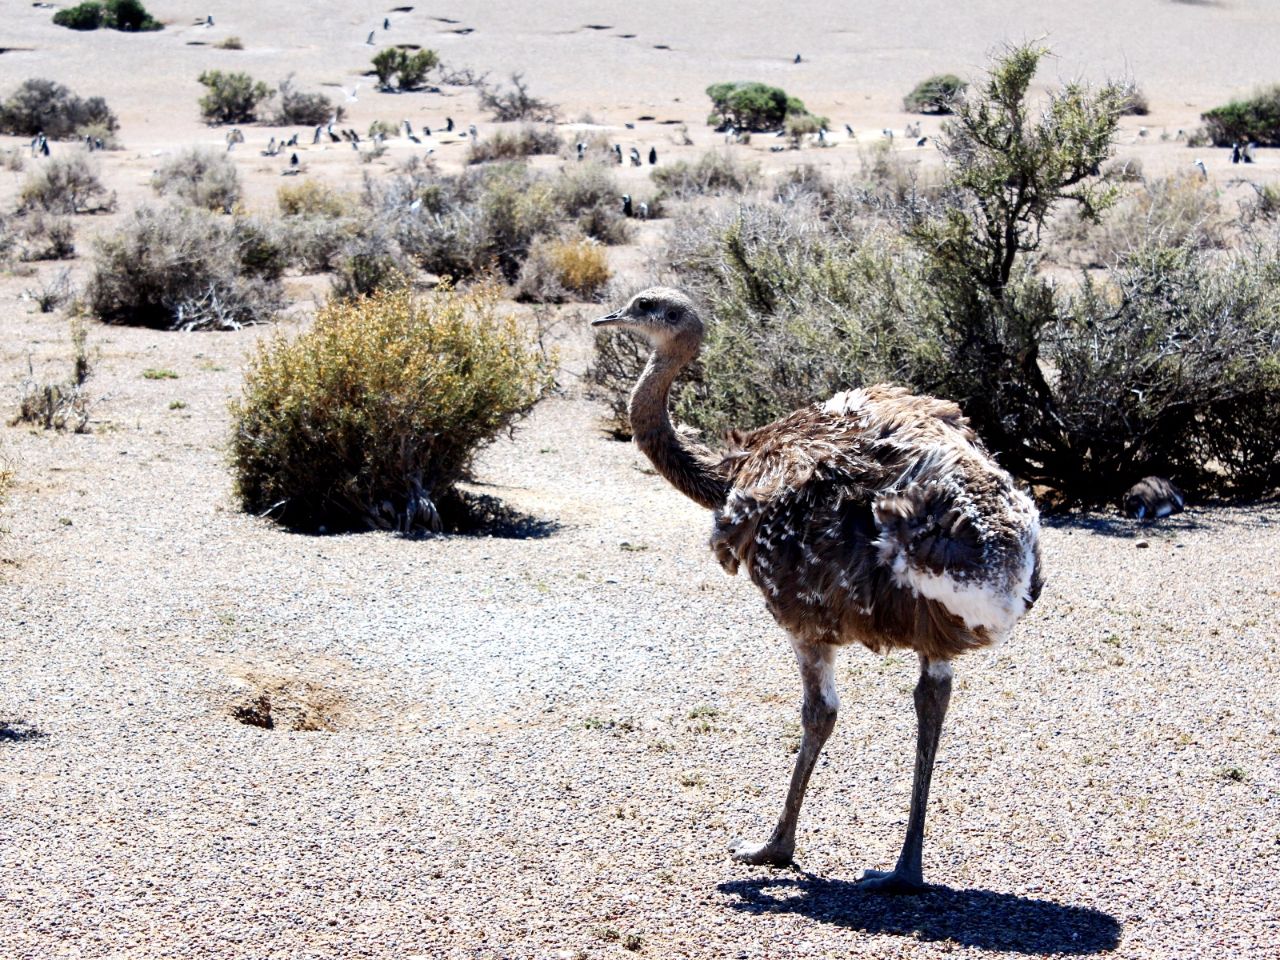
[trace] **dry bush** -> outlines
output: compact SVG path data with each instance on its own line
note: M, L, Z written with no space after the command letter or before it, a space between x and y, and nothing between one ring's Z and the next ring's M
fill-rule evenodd
M1114 493L1149 473L1174 478L1185 489L1252 497L1274 493L1280 486L1280 285L1280 257L1273 247L1250 247L1227 257L1198 249L1193 242L1169 247L1155 234L1148 243L1128 253L1107 279L1096 283L1086 278L1081 292L1064 305L1043 338L1046 365L1053 371L1055 434L1059 448L1049 466L1060 474L1058 485L1071 492Z
M572 219L583 234L607 244L614 245L628 243L631 237L631 225L621 211L619 199L620 191L612 165L595 162L574 163L564 166L552 183L551 200L563 217Z
M381 290L405 287L415 273L413 263L406 257L391 233L379 224L371 229L364 231L348 240L339 251L334 261L332 285L334 296L341 299L351 299L369 295Z
M365 231L365 224L355 218L318 216L314 217L284 217L280 224L283 235L283 242L289 263L298 268L301 272L310 274L328 272L335 268L348 244L359 237Z
M21 206L24 211L41 210L52 213L74 214L107 211L115 207L114 193L109 193L99 178L96 166L85 151L77 150L66 155L51 158L34 169L28 176L21 190Z
M517 288L519 298L540 302L562 302L569 299L594 300L602 293L611 277L606 250L597 242L587 239L569 240L544 240L536 242L523 266Z
M544 124L524 124L515 131L497 130L482 140L471 142L466 162L472 164L508 160L518 160L528 156L556 154L563 147L563 140L552 126Z
M282 214L289 217L316 217L337 218L349 214L355 207L354 198L326 184L312 180L303 180L297 183L284 185L277 189L277 204Z
M413 533L441 529L440 502L466 474L474 454L530 410L549 385L551 365L531 337L511 317L499 315L497 289L479 287L464 293L445 288L423 299L402 288L350 301L335 301L320 311L312 328L290 340L279 336L262 342L247 369L242 397L233 404L232 458L237 492L244 509L302 529L387 529Z
M244 50L243 42L239 36L229 36L214 44L215 49L232 50Z
M531 95L521 73L511 73L510 86L506 88L495 87L480 81L476 82L482 109L488 110L494 120L500 122L523 121L555 121L557 109L554 104Z
M224 152L213 148L196 146L184 149L164 162L151 178L152 187L158 195L173 195L204 209L230 214L241 197L241 186L236 166Z
M81 98L62 85L52 81L40 79L30 79L23 82L0 106L0 133L31 137L43 132L51 140L66 139L77 135L80 129L99 124L112 133L118 128L118 121L101 97Z
M26 159L22 150L17 147L0 148L0 166L9 171L17 173L23 171L25 167Z
M40 312L45 313L53 312L71 300L74 293L69 270L64 268L46 277L35 290L28 290L27 295L36 302Z
M233 329L270 319L281 303L281 289L275 279L255 273L245 256L252 256L252 244L242 246L243 228L198 208L172 205L163 207L144 206L136 209L116 233L99 238L95 245L93 271L84 294L90 311L104 322L140 325L163 329Z
M1215 191L1198 176L1177 175L1143 183L1138 189L1127 194L1096 225L1081 218L1072 210L1054 226L1054 241L1071 261L1083 266L1106 266L1115 264L1135 249L1153 245L1215 248L1225 246L1229 219Z
M87 345L87 328L82 320L76 319L71 322L71 335L73 351L72 375L68 381L57 383L38 383L29 360L28 377L21 386L18 413L12 422L29 424L56 431L70 430L75 433L87 433L90 414L90 402L85 386L92 370Z
M534 238L555 233L561 220L554 203L549 178L531 171L523 163L494 163L468 169L459 175L439 176L429 169L419 169L366 191L366 203L372 207L374 219L393 223L400 248L424 270L456 279L480 275L496 268L509 283L515 281Z
M651 173L651 179L659 188L661 198L689 199L696 196L746 192L759 184L760 174L758 163L740 161L735 155L727 151L712 150L705 153L695 162L682 160L655 168Z
M75 256L75 227L70 217L46 214L38 210L21 220L17 241L20 258L24 261L64 260Z
M341 121L343 110L335 107L332 101L322 93L316 92L307 93L295 89L292 75L279 83L277 92L278 101L272 121L277 126L297 125L314 126L325 124L333 120Z
M920 316L925 295L918 262L902 237L884 226L826 220L813 199L797 198L791 204L742 203L688 210L678 214L669 236L666 258L674 282L693 293L711 316L701 360L686 372L673 391L675 416L715 437L728 428L758 426L812 401L860 384L902 378L921 358ZM597 353L587 378L612 408L616 427L625 429L626 400L646 357L625 334L603 332L597 339Z

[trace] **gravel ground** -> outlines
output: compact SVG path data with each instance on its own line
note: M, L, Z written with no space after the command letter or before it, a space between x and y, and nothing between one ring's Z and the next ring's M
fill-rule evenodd
M527 538L455 537L413 542L380 535L295 536L235 510L223 457L226 405L256 331L192 336L96 327L98 405L91 435L52 435L9 426L0 437L16 468L0 550L0 958L694 957L1087 955L1275 957L1280 933L1280 670L1275 625L1280 589L1280 506L1200 508L1152 529L1100 516L1051 526L1045 534L1048 589L1004 649L961 661L934 784L924 865L941 890L917 899L868 898L851 885L860 868L891 864L905 826L913 748L913 660L850 649L839 660L843 711L808 795L795 871L740 866L725 854L731 839L767 832L780 804L798 735L798 684L788 646L747 581L724 577L705 550L708 519L597 428L600 409L576 394L583 339L571 340L565 396L546 402L518 434L483 455L476 488L541 521ZM3 384L68 356L65 322L24 312L4 283L0 330ZM273 729L237 722L235 710L260 707L270 700ZM171 368L178 379L144 380L145 368Z

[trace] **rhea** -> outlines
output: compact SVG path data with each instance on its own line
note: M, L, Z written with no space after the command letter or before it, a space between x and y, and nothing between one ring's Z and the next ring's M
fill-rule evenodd
M692 301L679 290L657 287L639 293L622 309L593 321L593 326L626 330L646 338L653 351L630 397L629 412L635 442L662 476L693 501L714 512L710 549L729 574L745 568L777 622L789 633L802 680L802 739L781 815L764 843L734 845L733 858L751 864L787 865L794 857L799 812L816 760L836 721L838 705L834 667L838 647L857 642L876 652L905 648L918 653L921 672L913 695L917 717L917 748L907 832L897 864L890 872L863 871L859 887L889 894L925 890L922 861L925 814L933 767L952 684L952 662L957 656L1001 642L1039 596L1042 581L1036 507L986 451L956 404L884 384L843 392L751 432L731 435L730 451L719 459L674 430L668 412L669 391L677 376L699 353L705 327Z

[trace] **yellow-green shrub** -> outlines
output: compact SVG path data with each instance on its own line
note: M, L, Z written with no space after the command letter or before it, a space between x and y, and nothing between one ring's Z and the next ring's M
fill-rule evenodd
M599 244L590 240L557 241L550 245L549 255L560 282L566 289L575 293L584 299L592 299L604 286L611 277L606 250Z
M311 180L306 180L299 183L282 185L277 191L277 205L284 216L327 217L334 218L346 215L354 205L351 198L326 184Z
M242 397L233 403L232 459L238 495L245 509L304 529L393 529L408 533L442 528L438 503L466 473L475 452L529 411L550 383L550 363L531 336L511 317L498 313L496 288L480 287L463 293L446 288L421 298L402 288L377 292L367 298L332 302L320 311L312 328L291 340L280 336L264 341L248 365Z

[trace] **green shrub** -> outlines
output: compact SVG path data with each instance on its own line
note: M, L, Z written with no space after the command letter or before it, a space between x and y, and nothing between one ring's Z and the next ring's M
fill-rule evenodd
M563 140L551 125L524 124L515 131L497 130L487 136L484 140L474 141L470 144L467 160L469 164L520 159L528 156L554 154L563 147Z
M549 362L512 318L499 315L496 289L479 288L463 293L445 289L421 300L402 288L351 301L336 301L321 310L312 328L291 340L279 336L263 342L247 369L242 397L233 404L232 460L237 492L244 509L302 529L393 529L408 533L441 529L441 502L465 475L476 452L528 412L549 386Z
M1215 146L1228 146L1233 143L1255 142L1264 146L1280 146L1280 84L1258 92L1252 97L1245 100L1238 100L1210 110L1201 115L1208 138Z
M769 131L781 128L787 116L808 114L802 101L787 94L784 90L756 82L728 82L710 85L706 91L713 103L713 112L707 123L719 129L733 128L740 131Z
M217 212L231 213L241 195L240 181L235 165L224 152L209 147L191 147L180 151L162 164L152 177L151 184L156 193L162 195L175 195L193 205Z
M55 12L53 16L53 24L73 29L85 31L100 29L103 25L103 10L102 3L97 0L87 0L78 5Z
M556 105L531 95L521 73L511 73L509 87L504 89L490 85L482 81L476 83L481 108L489 111L493 119L498 122L529 121L554 121L557 111Z
M382 50L375 54L371 62L380 87L387 90L393 89L392 80L396 81L395 89L406 91L418 89L424 85L427 74L439 64L438 54L429 49L411 51L398 47L390 47Z
M87 0L78 5L55 12L53 19L54 24L77 30L113 29L126 32L158 31L164 27L150 15L139 0Z
M757 185L760 178L758 163L741 161L734 153L712 150L706 152L695 162L681 160L655 168L651 173L651 179L660 188L660 196L681 199L710 194L743 193Z
M66 87L50 80L30 79L23 82L0 106L0 132L19 136L32 137L42 132L51 140L66 139L77 135L80 129L94 125L102 125L109 133L118 129L118 122L102 97L79 98Z
M138 208L116 233L100 237L95 244L92 272L84 295L90 312L105 322L139 325L163 329L233 329L270 319L281 303L281 290L275 278L255 274L251 247L242 248L243 232L238 233L236 225L200 209L186 206L144 207Z
M271 90L266 84L255 80L246 73L211 70L200 73L198 80L206 89L206 94L199 101L203 119L212 124L252 122L257 119L257 107L271 96Z
M951 114L956 99L963 94L968 85L955 74L937 74L922 81L903 99L904 109L909 112L931 114Z
M96 166L85 151L77 150L61 156L52 157L29 174L21 190L21 205L24 210L41 210L54 213L75 214L111 210L115 204L114 194L109 193L99 178Z

